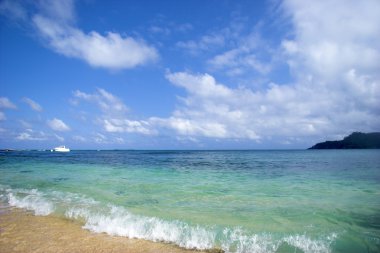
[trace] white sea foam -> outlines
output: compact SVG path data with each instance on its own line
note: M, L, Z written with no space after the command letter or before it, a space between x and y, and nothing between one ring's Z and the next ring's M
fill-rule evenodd
M69 218L81 218L86 220L85 228L95 232L104 232L111 235L126 236L130 238L146 239L154 241L163 241L173 243L185 248L209 249L213 247L215 240L215 232L211 231L199 226L192 226L180 221L167 221L154 217L146 217L132 214L121 207L109 206L109 211L106 215L97 213L84 208L71 208L64 214Z
M71 219L84 221L83 228L99 233L104 232L111 235L123 236L134 238L173 243L185 248L198 249L207 249L218 247L222 249L226 252L246 253L251 252L253 253L276 252L283 243L287 244L306 253L311 253L330 252L330 245L338 237L334 233L318 239L312 239L306 235L296 235L281 236L268 233L253 234L246 231L242 228L233 228L209 227L189 224L178 220L166 220L155 217L148 217L134 214L122 207L111 205L107 205L82 195L71 193L66 193L54 191L50 192L42 192L35 189L30 190L18 189L13 189L0 187L0 194L6 197L10 205L34 211L36 215L47 215L58 212Z
M38 189L12 189L8 187L1 186L0 188L1 196L2 194L9 205L29 210L34 211L35 215L40 215L45 216L53 213L59 210L65 210L69 207L74 206L85 206L89 207L99 203L91 198L87 198L83 196L78 194L58 192L59 191L53 191L45 193L37 190Z
M313 240L308 237L304 235L296 235L288 236L283 239L283 241L288 243L288 244L300 249L304 251L304 252L317 253L327 253L331 251L330 248L330 244L337 238L337 234L335 233L331 233L333 234L329 235L322 239L318 240Z
M243 229L239 228L230 229L226 228L223 230L222 249L228 252L250 252L261 253L274 252L277 250L279 243L269 234L251 234L245 233Z
M47 215L51 214L54 210L54 205L43 196L43 194L35 189L31 189L33 190L21 190L14 192L10 190L7 190L8 194L7 193L8 201L9 205L18 207L33 211L34 211L35 215Z

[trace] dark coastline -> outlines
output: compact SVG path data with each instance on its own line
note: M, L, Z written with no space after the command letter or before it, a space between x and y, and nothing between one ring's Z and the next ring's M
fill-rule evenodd
M346 137L342 140L338 141L327 141L315 144L315 145L309 148L310 149L380 149L380 132L366 133L355 132Z

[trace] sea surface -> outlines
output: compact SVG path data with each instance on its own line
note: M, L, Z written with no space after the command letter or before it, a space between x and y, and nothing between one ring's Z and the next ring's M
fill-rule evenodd
M58 153L47 151L28 151L0 152L0 201L9 205L30 210L37 215L51 215L73 220L90 231L170 243L186 248L205 249L221 249L227 252L375 252L380 252L380 150L297 150L281 151L269 150L265 151L72 151L68 153Z

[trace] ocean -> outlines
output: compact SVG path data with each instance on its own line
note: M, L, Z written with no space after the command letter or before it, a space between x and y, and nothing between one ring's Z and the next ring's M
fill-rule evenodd
M356 252L380 252L380 150L286 150L236 151L74 151L67 153L59 153L47 151L26 151L0 152L0 201L9 205L33 211L35 215L49 215L73 220L85 229L98 233L170 243L189 249L221 249L227 252Z

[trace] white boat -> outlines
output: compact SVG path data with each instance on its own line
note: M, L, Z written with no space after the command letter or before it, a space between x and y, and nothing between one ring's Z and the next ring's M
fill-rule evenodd
M50 151L59 152L70 152L70 149L65 147L63 144L62 146L55 147L53 150Z

